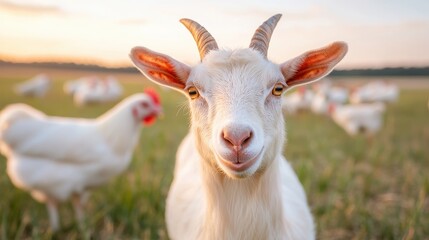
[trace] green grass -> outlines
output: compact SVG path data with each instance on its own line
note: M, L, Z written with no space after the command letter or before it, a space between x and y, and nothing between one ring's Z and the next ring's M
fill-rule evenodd
M285 149L285 155L291 162L305 188L315 218L319 239L429 239L429 113L426 105L429 94L429 90L403 90L399 102L388 107L383 130L371 142L362 137L352 138L348 136L328 118L307 113L287 117L288 140ZM62 230L54 234L50 232L45 206L33 200L29 194L14 187L6 174L6 161L0 155L0 239L166 239L167 235L164 220L165 199L172 179L175 152L188 127L186 104L185 98L178 93L158 89L162 96L165 117L149 128L144 128L131 165L126 172L106 185L94 190L86 207L87 217L86 227L81 228L75 223L72 209L69 203L61 205L60 212L62 223ZM71 98L62 93L62 79L55 80L53 88L45 99L33 99L16 96L11 90L13 84L24 79L4 77L0 79L0 108L15 102L27 103L51 115L74 117L96 117L115 104L99 105L78 108L73 105ZM141 91L149 83L142 81L124 83L126 95Z

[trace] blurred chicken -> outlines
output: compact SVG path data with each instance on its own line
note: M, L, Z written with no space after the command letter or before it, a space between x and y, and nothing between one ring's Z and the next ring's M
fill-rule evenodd
M116 78L112 76L109 76L104 80L106 85L107 85L108 91L107 90L108 101L114 101L118 99L122 96L123 92L123 88L122 87L119 83Z
M341 127L350 135L353 136L359 134L363 134L369 137L371 137L380 130L383 120L383 114L385 110L385 107L383 103L373 103L369 104L345 105L341 105L329 104L329 112L333 120Z
M306 87L299 87L296 91L283 97L282 101L282 105L283 111L291 114L295 114L300 111L306 110L310 108L314 95L313 91L305 88Z
M347 89L342 88L338 87L335 87L331 88L326 91L318 91L314 96L311 103L311 109L313 113L320 114L327 114L328 112L328 106L331 104L343 104L347 101L348 97L348 93Z
M396 102L399 95L399 89L396 85L382 81L375 81L364 85L354 90L350 96L350 103L354 103L381 102L391 103L392 102Z
M93 76L86 76L74 80L70 80L64 83L63 89L66 94L69 95L73 96L79 89L80 87L85 86L86 83L93 81L97 81L99 80L97 77Z
M47 204L52 229L56 231L59 227L57 204L72 198L77 220L82 220L83 216L82 204L90 189L105 183L125 170L130 163L132 154L140 136L140 122L147 124L152 123L161 111L160 102L157 94L153 90L128 97L106 113L95 119L80 119L56 117L51 117L25 104L13 104L6 107L0 114L0 152L7 157L7 173L15 186L30 193L37 200Z
M51 86L51 79L45 74L39 74L33 78L22 83L17 85L14 89L17 94L22 96L37 97L44 97L46 93L47 93Z
M110 76L105 79L100 79L95 77L88 79L79 85L74 94L74 101L76 105L80 106L89 104L94 103L101 103L113 101L118 100L122 95L122 88L121 86L114 77Z
M345 88L337 86L333 86L335 87L331 87L326 94L329 101L332 102L340 104L343 104L347 102L349 98L349 91Z
M320 92L316 93L311 104L311 109L313 113L320 114L327 114L328 112L328 107L330 103L324 93Z
M331 80L326 78L325 78L318 84L317 84L313 87L316 95L322 96L323 95L325 96L327 101L330 102L338 103L339 104L343 104L347 102L349 98L349 90L343 87L333 85Z
M311 109L313 113L320 114L328 114L328 107L331 103L336 104L343 104L347 102L349 97L349 93L348 89L338 86L333 86L332 82L329 78L325 78L319 83L314 85L313 88L315 93L311 103Z

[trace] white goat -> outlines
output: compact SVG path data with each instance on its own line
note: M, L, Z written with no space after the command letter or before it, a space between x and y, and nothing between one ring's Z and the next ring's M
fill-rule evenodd
M187 19L180 20L191 32L198 46L202 62L192 68L166 55L152 51L143 47L136 47L132 49L130 56L137 68L152 81L176 89L188 96L192 121L190 132L183 141L178 151L173 181L167 198L166 219L169 236L173 239L315 239L315 231L313 221L303 188L290 165L282 155L285 135L284 121L281 109L281 94L291 87L316 81L330 72L346 53L347 45L342 42L337 42L322 49L311 51L278 65L267 60L267 51L272 32L281 16L280 13L267 20L256 31L251 41L249 48L233 50L219 50L216 41L207 30L194 21Z

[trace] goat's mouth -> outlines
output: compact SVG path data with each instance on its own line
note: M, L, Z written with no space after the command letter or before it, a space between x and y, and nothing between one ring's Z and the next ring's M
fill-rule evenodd
M253 157L245 158L239 158L240 154L237 154L237 157L233 159L228 160L222 157L218 154L219 159L220 159L222 164L230 170L237 173L243 172L247 170L255 164L261 156L263 152L264 148L265 147L262 147L258 154L254 155Z

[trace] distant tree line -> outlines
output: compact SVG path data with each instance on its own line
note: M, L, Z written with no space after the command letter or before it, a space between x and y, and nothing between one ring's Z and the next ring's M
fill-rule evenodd
M41 68L56 68L68 70L84 70L91 71L106 72L129 73L137 73L138 71L136 68L132 67L123 67L113 68L105 67L97 65L85 64L68 63L48 62L42 62L20 63L16 63L4 61L0 60L0 69L4 67L11 66L21 66Z
M393 68L370 69L361 69L339 70L334 70L329 76L429 76L429 67L412 67L408 68L400 67L391 67ZM109 68L96 65L83 64L69 63L45 62L20 63L16 63L5 61L0 60L0 69L4 67L11 66L25 66L29 67L52 68L58 68L72 70L83 70L105 72L130 73L136 73L139 71L135 68L131 67Z
M393 68L370 69L362 69L340 70L335 70L329 75L332 76L429 76L429 67L418 67L406 68L400 67L397 67Z

